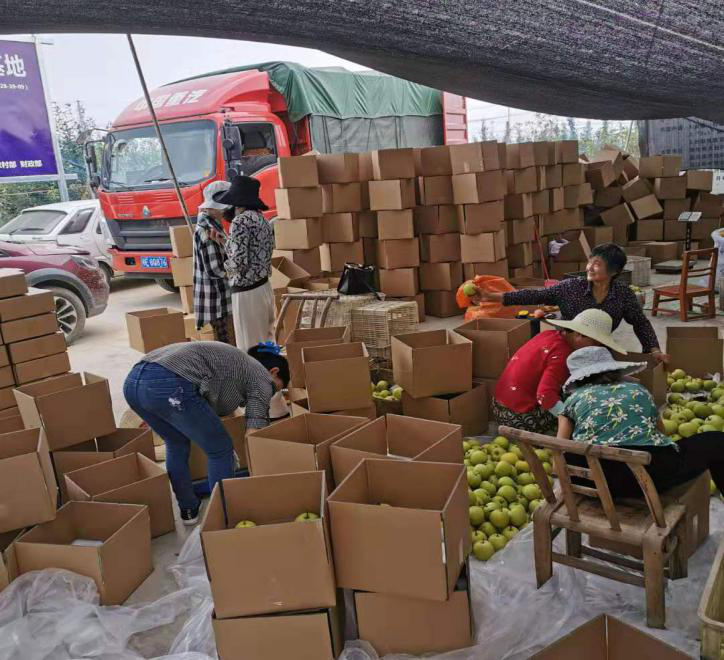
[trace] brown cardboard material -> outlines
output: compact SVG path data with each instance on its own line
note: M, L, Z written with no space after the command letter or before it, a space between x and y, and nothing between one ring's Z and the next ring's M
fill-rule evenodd
M476 234L488 232L495 232L501 230L504 217L504 203L499 200L480 204L460 205L456 207L457 211L458 227L459 232L465 234Z
M561 248L556 258L562 261L586 261L590 258L591 248L585 233L581 229L565 234L562 237L569 242Z
M140 453L126 455L71 472L65 473L65 487L71 501L87 501L121 503L144 505L149 508L151 536L154 538L175 530L175 524L171 499L171 489L168 475L162 467Z
M622 190L622 195L625 201L632 202L636 200L652 194L653 190L648 180L643 178L638 177L623 185Z
M678 255L678 244L674 242L649 242L645 244L646 250L646 255L652 259L652 265L665 261L677 259Z
M562 165L562 186L580 185L586 182L586 172L585 165L577 162L567 163Z
M463 460L461 429L458 425L414 418L407 416L388 414L350 430L334 440L329 447L330 458L335 481L339 485L355 467L365 458L380 458L402 460L419 460L461 464Z
M677 220L681 213L688 212L691 210L691 199L687 197L683 199L668 199L664 201L664 214L663 216L665 220Z
M304 155L300 156L279 157L278 162L278 166L279 184L280 188L304 188L316 186L320 183L318 172L317 157L314 155Z
M545 177L548 188L555 188L563 186L562 165L558 164L551 164L545 167Z
M686 236L686 223L675 220L663 220L663 241L669 242L672 241L684 241ZM677 200L668 200L671 201L679 201ZM644 257L645 255L645 247L644 249Z
M448 233L450 234L430 235L423 235L420 239L420 255L422 261L427 263L460 262L460 234L456 233Z
M453 193L451 176L434 176L432 177L420 177L421 205L445 205L453 203Z
M394 381L405 389L409 395L416 398L468 391L472 388L472 341L449 330L434 330L430 331L397 335L392 338L392 357L394 376ZM449 365L456 365L456 369L451 369Z
M413 211L416 234L444 234L458 231L458 224L457 207L452 205L443 205L441 206L418 206Z
M309 413L305 413L272 424L265 428L251 431L247 437L247 450L249 473L254 476L325 470L328 484L334 484L330 447L336 440L355 429L369 423L369 418L360 417Z
M404 148L400 149L388 149L372 151L372 167L374 180L412 179L416 174L414 157L412 148Z
M44 428L51 451L71 446L101 435L112 433L116 430L108 382L105 378L84 371L84 374L72 373L51 378L17 388L14 393L24 423L27 428ZM71 416L67 411L74 411Z
M549 273L552 279L562 279L571 273L579 272L585 269L586 262L570 261L563 261L555 260L550 263Z
M8 348L4 345L0 345L0 367L5 367L11 364L10 363L8 352Z
M169 261L174 284L177 286L193 286L193 257L170 257Z
M534 215L533 208L533 195L530 193L525 193L521 194L506 194L504 201L504 219L515 219L527 217Z
M36 316L55 311L55 305L53 295L50 291L33 288L29 288L27 294L20 296L0 299L0 321L4 322L24 318Z
M400 210L408 208L412 208L416 206L416 201L415 178L398 179L369 182L370 209L374 211L385 210Z
M574 208L594 203L593 202L593 194L591 186L589 183L586 183L573 186L567 186L563 188L564 192L564 208Z
M14 530L0 534L0 593L5 588L14 580L17 575L17 569L14 551L14 542L27 530L23 529L21 530Z
M311 279L304 283L304 289L312 291L326 291L336 289L340 281L340 277L317 277Z
M19 319L0 323L0 333L5 344L13 343L57 332L58 328L57 315L53 312L37 316Z
M346 263L364 263L364 250L362 240L353 242L335 243L324 244L320 247L321 263L321 271L332 272L337 272L342 271Z
M320 248L312 248L308 250L274 250L272 261L276 258L286 258L305 272L311 275L317 275L321 273L323 269L321 263Z
M164 307L130 312L125 315L130 347L144 354L166 345L185 341L184 312Z
M666 403L667 391L667 377L665 367L649 354L630 352L624 355L612 351L612 354L617 361L628 362L644 362L648 365L646 369L632 376L636 380L649 391L658 407Z
M412 209L405 209L403 210L386 210L377 212L377 223L376 234L379 240L387 240L410 239L415 237L414 215Z
M518 169L522 166L521 161L520 150L521 148L519 143L508 143L504 145L505 147L505 167L508 169Z
M667 177L657 178L654 181L654 192L658 200L675 199L682 199L686 197L686 177L682 176Z
M713 171L709 170L703 170L699 171L695 170L689 170L684 173L687 190L697 190L711 192L713 185Z
M379 269L380 291L390 297L396 297L415 296L419 292L418 275L418 269L414 267L408 268L386 269Z
M281 256L279 257L272 257L271 266L272 264L271 282L274 290L281 289L285 289L288 287L299 287L310 277L310 273L286 257Z
M33 570L42 570L48 568L61 568L92 578L98 588L101 605L121 605L152 572L150 522L147 506L98 502L70 502L58 510L56 519L37 526L21 536L14 544L18 573L23 574ZM102 541L101 545L94 547L73 546L72 542L79 539Z
M358 342L302 348L302 359L310 412L329 412L367 407L371 402L369 356L363 343Z
M327 184L320 186L322 193L322 204L324 213L329 214L361 211L363 207L361 186L359 182L353 183L337 183Z
M622 202L622 187L618 185L612 185L596 192L593 198L593 204L600 207L607 208L613 207Z
M651 219L649 220L639 220L636 224L636 236L638 241L660 241L664 240L664 219Z
M456 291L463 281L462 265L458 262L452 262L450 263L423 263L420 267L420 287L422 291Z
M724 340L719 338L718 328L714 326L703 326L699 327L691 326L667 326L667 334L666 353L670 355L671 359L668 367L669 371L678 368L684 369L686 373L696 377L705 377L709 374L724 372L722 353L724 349Z
M646 178L653 179L659 177L669 177L678 176L681 168L682 158L680 155L654 155L656 156L641 157L638 164L639 176Z
M304 371L302 361L302 351L303 347L320 346L350 342L350 332L348 327L325 327L323 328L310 328L306 329L298 328L292 331L286 340L286 354L290 370L290 387L303 388L305 384Z
M359 240L359 221L358 214L349 212L329 213L321 217L321 234L322 242L329 243L339 243L354 242Z
M507 241L507 245L510 246L522 243L531 243L535 238L535 219L533 217L514 220L506 220L505 226Z
M193 287L188 286L179 287L179 293L181 301L181 305L182 309L184 315L193 313L194 309L193 304Z
M463 312L458 305L456 299L456 291L451 291L436 290L425 292L425 304L427 315L438 318L447 318L455 316L461 316Z
M600 217L606 226L614 227L622 225L633 224L635 219L628 204L624 203L602 212Z
M173 256L181 258L188 257L192 257L193 253L193 238L189 227L184 224L176 226L169 227L169 231Z
M719 229L721 222L720 217L712 218L707 218L701 217L699 221L693 224L692 229L692 239L700 241L700 248L701 247L705 247L701 242L710 238L714 230ZM678 223L683 225L684 223Z
M455 464L369 459L360 462L328 498L337 583L340 587L441 601L449 600L470 546L470 531L468 515L467 485L463 466ZM423 483L427 486L423 489L415 486ZM414 553L409 552L410 547L416 548Z
M471 390L462 394L421 398L415 399L403 392L402 398L403 410L406 416L460 425L464 436L475 436L487 433L489 420L488 415L487 393L486 386L482 384L473 385Z
M16 385L22 385L54 376L60 375L70 371L71 366L68 354L65 351L56 355L46 356L20 364L13 365L12 370Z
M434 146L421 149L420 154L420 159L421 165L420 174L424 177L449 176L453 173L451 167L451 155L449 146Z
M275 248L281 250L310 249L318 247L322 242L322 232L320 220L317 218L304 218L293 220L277 220L274 224Z
M16 407L16 402L14 392L15 387L0 388L0 411L4 411Z
M378 235L377 230L377 212L371 211L364 211L358 214L359 220L359 233L361 238L377 238Z
M529 660L578 660L583 657L593 660L626 660L633 658L664 660L686 660L691 657L638 628L629 625L612 616L604 614L591 620L532 656Z
M420 293L415 296L406 296L399 299L399 300L403 301L407 301L416 302L418 309L418 323L424 323L426 319L425 311L425 299L423 293Z
M519 348L531 338L530 322L513 319L478 319L464 324L455 328L455 332L471 341L473 349L473 374L475 378L484 378L497 379L502 373L508 362Z
M628 178L630 180L638 176L639 174L638 163L638 159L629 155L624 157L623 165L624 173Z
M22 419L19 415L8 415L0 418L0 434L10 433L23 430L25 429Z
M360 417L369 420L377 418L377 411L375 405L371 404L363 408L337 411L326 413L327 415L351 417ZM290 408L291 418L310 413L307 400L306 395L306 390L303 390L305 393L304 397L292 401Z
M321 187L313 187L285 188L275 189L275 198L278 218L286 219L295 219L315 217L320 217L323 213L323 197Z
M475 204L504 199L506 192L506 182L503 170L496 170L475 173L454 175L452 179L454 203L459 204Z
M448 148L451 167L451 174L464 174L468 173L481 172L485 169L499 169L496 162L496 167L490 168L485 168L483 150L479 142L450 145Z
M314 471L223 480L214 488L201 525L201 538L205 562L217 619L335 606L336 602L334 575L325 509L326 481L324 471ZM296 522L295 517L304 512L316 513L320 519ZM256 523L255 527L236 529L236 524L245 519Z
M549 205L551 214L556 212L564 209L564 189L561 187L555 188L548 191L550 195L550 200Z
M28 288L24 272L20 269L16 268L0 268L0 299L24 295L28 292Z
M465 280L472 279L477 275L491 275L506 278L508 277L508 264L507 259L502 259L498 261L487 263L463 263L463 274Z
M507 178L507 184L508 192L516 194L534 192L540 189L538 178L538 168L534 167L526 167L526 168L515 170L509 170L506 172Z
M606 188L616 180L617 176L613 164L609 161L601 161L594 163L589 163L586 172L586 179L594 190L600 190Z
M533 253L533 247L532 243L520 243L522 244L510 245L506 248L508 263L510 268L523 268L533 263L534 258Z
M10 387L16 384L15 382L13 370L11 366L0 367L0 388Z
M594 247L600 244L613 241L613 227L602 226L600 227L585 227L582 229L590 246Z
M5 433L0 436L0 516L0 533L42 523L56 518L57 484L50 458L47 441L41 429L31 429Z
M465 234L460 235L461 256L460 260L464 263L490 263L499 261L506 257L506 243L505 232L501 229L500 231L473 235Z
M360 181L359 153L331 153L329 154L318 154L316 158L319 181L320 184L337 183L350 183Z
M536 215L545 214L550 212L550 203L551 199L549 190L545 189L530 193L532 200L532 215Z
M574 209L562 209L550 214L540 216L540 228L539 233L544 236L562 233L575 229L582 228L583 224L582 210L578 208Z
M377 264L380 268L389 269L415 267L420 265L420 247L418 238L411 239L389 240L381 240L377 242Z
M230 415L220 418L223 426L231 438L233 449L239 462L239 466L243 468L247 466L247 459L245 446L246 424L246 419L238 410ZM208 460L206 455L197 443L191 443L190 457L188 461L192 479L193 481L204 479L208 476Z
M701 192L693 198L692 211L702 212L703 216L708 217L718 217L722 212L722 201L719 196L705 192Z

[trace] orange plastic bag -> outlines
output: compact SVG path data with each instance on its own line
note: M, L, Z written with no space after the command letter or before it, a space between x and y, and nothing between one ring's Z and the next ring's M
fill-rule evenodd
M506 306L498 302L485 302L475 305L463 291L465 284L473 283L479 290L492 293L504 293L516 290L508 281L501 277L485 275L478 275L474 279L466 281L458 289L456 295L456 301L459 307L466 310L465 317L466 321L482 318L514 318L521 308L517 306Z

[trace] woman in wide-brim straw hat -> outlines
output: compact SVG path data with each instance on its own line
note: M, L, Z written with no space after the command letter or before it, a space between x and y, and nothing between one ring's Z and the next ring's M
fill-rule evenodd
M570 354L567 360L570 375L564 386L567 397L558 418L558 437L594 444L648 451L651 455L651 463L646 467L658 490L665 490L695 478L708 469L719 490L724 488L724 432L704 432L675 442L663 433L663 423L650 393L639 383L623 379L646 368L648 363L615 361L607 348L593 346L579 349ZM641 489L627 465L604 460L603 466L611 492L616 497L640 497Z

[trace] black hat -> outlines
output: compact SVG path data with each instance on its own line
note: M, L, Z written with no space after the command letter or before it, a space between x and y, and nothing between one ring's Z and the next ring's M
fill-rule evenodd
M260 181L248 176L238 175L232 179L230 188L226 191L221 191L213 195L213 201L235 207L241 207L256 210L268 210L268 208L259 197Z

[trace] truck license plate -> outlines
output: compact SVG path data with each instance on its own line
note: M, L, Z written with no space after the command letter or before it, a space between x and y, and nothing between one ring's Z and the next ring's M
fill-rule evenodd
M143 268L158 269L167 269L169 266L167 257L163 256L147 256L145 257L141 257L141 265Z

